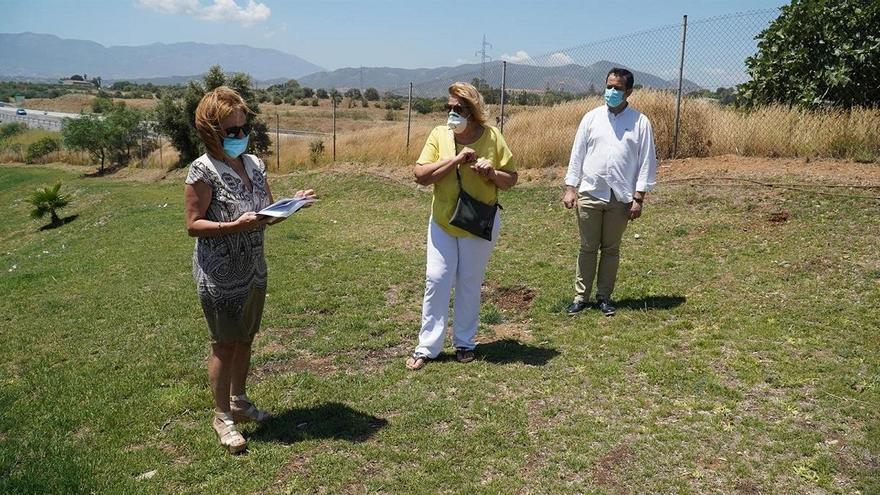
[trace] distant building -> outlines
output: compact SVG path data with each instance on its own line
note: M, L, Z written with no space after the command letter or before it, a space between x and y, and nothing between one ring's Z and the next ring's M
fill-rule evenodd
M60 83L63 85L75 86L93 88L96 86L93 83L87 80L82 76L76 74L68 78L60 79Z

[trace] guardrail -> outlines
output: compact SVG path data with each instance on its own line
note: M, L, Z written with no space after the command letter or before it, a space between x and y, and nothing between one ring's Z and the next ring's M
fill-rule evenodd
M30 128L35 128L53 131L61 131L62 123L60 119L56 119L37 116L12 114L5 112L0 112L0 122L6 123L11 122L22 122Z

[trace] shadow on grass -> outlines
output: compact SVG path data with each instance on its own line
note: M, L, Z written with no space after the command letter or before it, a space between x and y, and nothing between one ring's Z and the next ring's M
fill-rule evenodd
M668 310L680 306L686 302L685 296L650 296L639 298L627 298L616 301L616 305L619 309L622 308L633 310Z
M336 439L354 442L361 442L367 440L379 429L387 425L387 420L357 411L343 404L332 402L308 408L294 408L272 418L259 426L250 437L258 440L290 444L304 440L315 439Z
M51 223L43 226L39 228L40 231L44 231L54 229L60 227L69 223L77 219L79 215L72 215L67 217L63 218L57 223Z
M108 165L103 168L100 168L92 172L83 173L82 177L89 178L103 177L105 176L112 175L124 168L123 166L113 165Z
M542 347L538 347L524 344L512 339L503 339L496 341L478 345L475 350L476 358L492 363L497 364L521 363L534 366L543 366L550 360L559 355L560 353L554 349Z

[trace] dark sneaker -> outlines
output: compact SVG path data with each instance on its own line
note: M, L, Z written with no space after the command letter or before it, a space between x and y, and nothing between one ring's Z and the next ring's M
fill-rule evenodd
M475 356L474 353L474 349L460 348L456 348L456 360L461 363L468 363L474 360Z
M598 308L601 313L606 316L613 316L616 312L616 308L611 300L600 299L598 302Z
M579 313L588 307L590 305L586 301L582 301L574 300L571 304L566 310L567 314L572 315Z

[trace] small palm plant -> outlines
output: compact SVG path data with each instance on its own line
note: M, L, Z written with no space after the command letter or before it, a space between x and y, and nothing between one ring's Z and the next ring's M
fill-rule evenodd
M35 208L31 212L32 218L42 218L49 212L51 220L53 225L59 225L61 220L56 212L69 204L69 199L66 195L60 194L61 182L55 185L50 187L49 186L36 189L31 195L27 202Z

